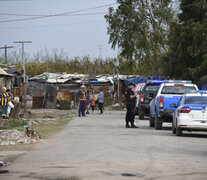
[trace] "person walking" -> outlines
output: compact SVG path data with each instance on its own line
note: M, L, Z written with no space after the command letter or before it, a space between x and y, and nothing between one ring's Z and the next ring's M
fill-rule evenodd
M6 91L6 87L2 87L2 91L0 95L0 100L2 111L2 118L6 119L9 117L6 116L7 112L8 104L11 98L10 96Z
M80 117L82 116L80 115L85 116L85 112L86 98L85 87L86 86L82 85L80 90L78 91L78 95L77 93L79 103L78 116Z
M134 88L134 84L132 83L130 83L125 93L126 100L126 104L127 110L125 119L126 123L125 127L128 128L137 128L139 127L135 126L134 121L135 116L134 114L134 110L136 103L135 104L136 100L136 96L137 94L133 92L135 91L131 90ZM131 126L129 124L130 122Z
M96 98L94 94L93 94L91 98L91 102L92 114L94 112L96 103Z
M104 94L102 89L100 89L100 92L98 96L98 100L99 106L100 114L103 114L103 108L104 98Z
M91 98L90 93L90 91L87 91L86 98L86 114L89 114L90 102L90 96Z

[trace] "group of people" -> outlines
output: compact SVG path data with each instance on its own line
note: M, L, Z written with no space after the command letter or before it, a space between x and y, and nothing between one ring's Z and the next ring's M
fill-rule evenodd
M79 105L78 111L78 115L79 117L84 116L86 116L86 114L89 114L89 110L91 106L92 112L93 113L95 109L96 103L98 103L100 112L100 114L103 114L103 108L104 98L104 94L101 88L99 91L100 91L100 92L97 99L96 98L95 94L90 95L90 91L86 91L86 87L83 85L82 85L80 90L79 90L77 94Z
M11 101L13 97L12 96L11 90L6 88L7 87L2 87L0 96L0 100L2 113L2 118L4 119L8 119L11 109L14 106Z

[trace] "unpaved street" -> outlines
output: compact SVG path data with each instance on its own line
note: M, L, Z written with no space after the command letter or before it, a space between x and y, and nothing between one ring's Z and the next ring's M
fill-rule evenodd
M128 129L124 128L124 120L125 112L117 111L106 112L104 115L94 114L84 118L74 118L66 127L63 131L55 136L51 143L41 144L36 145L36 150L29 152L25 155L19 158L12 164L8 167L9 173L0 175L0 179L11 180L21 179L22 180L33 180L37 179L44 180L59 180L63 179L68 180L131 180L135 179L158 180L207 180L207 133L188 133L182 137L177 137L172 134L169 128L159 131L149 128L148 121L137 121L140 129Z

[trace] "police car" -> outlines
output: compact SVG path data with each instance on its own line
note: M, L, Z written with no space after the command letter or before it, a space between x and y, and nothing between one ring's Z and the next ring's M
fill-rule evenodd
M177 135L178 136L182 136L183 129L184 130L191 131L195 130L196 131L207 131L207 91L194 91L194 94L193 92L185 94L181 97L178 103L177 108L174 113L173 116L172 133ZM176 104L171 104L171 106L175 106L176 108Z
M156 96L150 103L150 116L149 123L150 127L155 127L155 129L162 129L162 126L164 122L166 122L171 123L173 118L173 114L176 108L176 107L170 105L174 103L177 107L177 104L180 98L186 91L186 90L190 91L194 91L198 90L197 86L190 81L172 80L164 80L162 84L160 86L157 92Z

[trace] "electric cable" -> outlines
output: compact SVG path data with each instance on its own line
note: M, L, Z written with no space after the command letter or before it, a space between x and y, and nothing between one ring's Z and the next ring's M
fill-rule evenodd
M99 6L89 8L78 10L67 12L57 14L53 14L44 16L42 16L27 18L18 19L8 20L0 21L0 23L14 22L25 21L30 20L41 19L53 17L56 17L70 14L75 13L86 11L100 8L106 7L117 4L118 3L114 3L110 4L107 4Z

